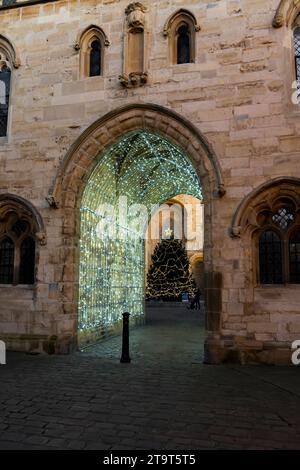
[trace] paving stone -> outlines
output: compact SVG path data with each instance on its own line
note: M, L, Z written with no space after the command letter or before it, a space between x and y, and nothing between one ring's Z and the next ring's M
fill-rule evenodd
M1 379L0 398L0 449L91 449L98 450L115 449L134 450L138 449L159 450L230 449L300 449L300 394L299 369L291 367L260 367L223 365L214 367L201 364L193 364L191 358L197 354L199 344L193 339L204 334L202 319L183 318L174 325L170 316L169 320L133 331L132 363L128 367L121 364L116 353L120 338L112 338L83 352L67 356L30 356L19 353L8 353L7 365L0 368ZM15 412L15 405L25 411ZM136 358L135 353L139 348L140 356Z

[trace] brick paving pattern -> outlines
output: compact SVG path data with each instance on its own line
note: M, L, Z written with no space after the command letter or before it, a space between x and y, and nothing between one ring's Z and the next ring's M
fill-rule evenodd
M112 338L100 344L69 356L28 355L20 353L8 353L7 366L0 366L0 449L71 449L134 450L139 449L154 450L225 449L263 449L300 448L300 367L276 367L228 365L220 366L203 365L201 343L204 337L203 313L189 312L184 307L164 309L151 308L148 325L132 332L131 339L132 364L120 364L120 338Z

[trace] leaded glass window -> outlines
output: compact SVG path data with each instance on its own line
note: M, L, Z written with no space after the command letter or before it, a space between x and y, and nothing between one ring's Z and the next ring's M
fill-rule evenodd
M101 65L102 67L101 60L101 41L98 39L94 39L91 44L90 57L90 75L91 77L96 76L100 76L101 74Z
M283 230L287 230L288 227L294 222L295 216L294 214L289 208L281 207L273 216L272 218L273 222L277 225Z
M28 215L23 216L21 210L9 209L6 214L1 214L1 224L0 229L3 238L0 239L0 284L33 284L35 281L35 242L34 235L35 231L33 227L32 221ZM27 221L24 217L28 217Z
M262 220L262 231L259 236L259 276L261 284L277 284L300 283L300 212L296 204L290 204L285 198L281 200L281 205L276 204L277 209L272 212L264 210Z
M177 63L179 64L190 63L191 61L190 40L190 35L189 28L187 24L183 24L178 28L177 49Z
M11 238L5 237L0 243L0 284L12 284L14 275L14 258L15 250L14 243Z
M30 237L26 237L22 242L20 248L20 265L19 284L34 284L34 278L35 256L35 241Z
M272 230L268 230L263 233L260 238L259 243L260 276L260 282L263 284L280 284L283 282L282 269L282 245L280 237Z
M10 82L11 78L11 72L9 68L5 66L0 69L0 137L6 136L7 134L8 113L9 107Z
M8 6L13 5L17 3L17 0L2 0L2 6Z
M297 27L294 31L294 47L295 57L296 73L296 77L298 81L300 78L300 27Z
M291 234L289 241L289 261L290 281L292 283L300 283L300 231L299 229L297 230Z

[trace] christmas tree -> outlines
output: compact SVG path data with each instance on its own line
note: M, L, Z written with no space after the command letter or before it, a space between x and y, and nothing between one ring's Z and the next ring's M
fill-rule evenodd
M146 298L159 298L163 300L181 300L181 293L187 293L192 296L195 290L195 282L191 274L189 267L189 262L186 250L181 241L173 238L172 239L162 240L156 247L152 256L152 263L147 276Z

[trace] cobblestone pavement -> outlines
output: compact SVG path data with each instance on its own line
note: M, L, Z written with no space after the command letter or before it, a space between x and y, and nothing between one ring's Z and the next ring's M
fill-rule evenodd
M0 366L0 449L129 449L165 450L214 449L261 449L300 448L300 367L224 366L210 366L201 364L202 355L201 344L204 335L202 313L172 308L162 310L152 308L149 317L149 325L133 331L131 339L132 364L120 364L120 338L113 338L101 344L69 356L34 356L18 353L9 353L7 366Z

